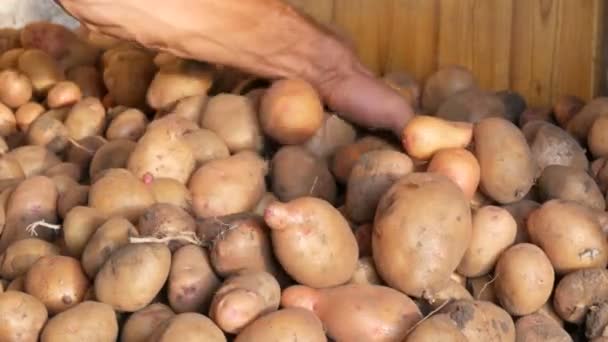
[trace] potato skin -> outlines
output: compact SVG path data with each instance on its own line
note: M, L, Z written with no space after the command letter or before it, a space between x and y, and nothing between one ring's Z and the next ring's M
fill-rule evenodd
M469 150L461 148L450 148L438 151L433 156L426 169L427 172L433 172L445 175L458 185L464 193L467 198L472 200L477 192L480 180L480 168L479 163L473 154Z
M416 327L407 337L403 342L432 342L436 341L457 342L466 342L468 341L464 334L460 331L453 320L446 314L434 314Z
M349 177L353 166L362 155L373 150L388 149L397 151L401 151L384 139L371 135L367 135L350 144L337 148L331 159L331 170L337 181L343 184L347 183Z
M148 119L142 111L132 108L122 112L111 121L106 130L105 135L108 140L126 139L136 141L144 134L146 127L148 123Z
M531 213L528 219L528 231L532 242L542 248L549 258L557 274L565 274L582 268L605 267L608 263L608 242L604 237L600 225L591 209L572 201L556 200L547 201L538 209Z
M31 82L27 76L15 70L8 69L0 72L0 102L9 107L15 109L26 103L31 99L33 91Z
M531 130L526 137L537 165L539 173L543 171L546 166L553 165L561 165L568 166L583 170L589 169L589 162L587 158L586 153L580 143L564 130L557 126L550 123L534 121L528 124L522 128L524 132ZM536 124L536 128L532 127Z
M458 328L470 342L503 341L515 341L515 325L510 315L504 310L498 306L490 302L474 300L458 300L449 304L439 311L448 315L451 320L455 322Z
M175 205L189 212L191 211L191 206L192 200L191 195L185 185L174 179L170 178L155 178L150 185L157 204L163 203Z
M506 118L506 109L503 103L498 96L490 92L484 91L477 89L470 89L455 94L447 99L438 109L437 113L437 117L453 121L469 122L474 123L478 122L482 119L489 117L497 117Z
M475 154L480 164L481 174L480 186L483 192L501 204L508 204L522 199L530 190L533 184L536 171L536 166L529 147L521 131L513 123L501 118L488 118L480 121L474 128Z
M89 172L89 176L91 180L95 180L97 175L103 170L115 168L126 168L128 160L133 150L135 149L136 143L129 140L119 139L107 143L98 148L90 161Z
M148 339L149 342L170 342L174 341L191 342L203 341L210 342L227 342L226 338L224 334L210 319L203 315L198 313L183 313L175 316L166 321L156 329Z
M198 167L211 160L226 158L230 156L230 152L226 144L217 134L210 130L204 129L199 129L186 133L183 137L184 141L191 149L195 159L196 165Z
M183 234L187 235L194 236L196 229L196 223L192 216L185 210L175 205L163 203L156 203L147 208L140 217L138 225L138 231L140 236L145 237L153 237L158 238L179 236ZM168 246L173 251L184 244L183 242L171 241Z
M85 301L51 318L44 328L40 337L41 342L63 341L68 342L86 341L107 342L117 341L118 333L118 325L115 313L111 306L106 304L92 301ZM78 322L78 327L74 328L74 322Z
M46 101L49 108L57 108L69 106L73 105L81 99L82 95L81 91L77 84L73 82L69 81L62 81L55 84L48 92Z
M36 298L28 294L17 291L8 291L0 294L0 340L7 341L13 341L34 342L38 341L38 337L43 327L47 321L48 315L46 307Z
M469 123L450 121L433 116L421 115L417 115L409 121L403 130L402 137L402 144L407 154L413 158L420 160L428 160L437 152L443 149L452 148L466 148L471 142L473 135L473 125Z
M16 119L14 115L12 110L8 107L0 102L0 136L6 137L16 132Z
M291 339L303 342L325 342L327 341L321 320L308 310L297 308L286 308L265 315L257 319L243 329L236 337L235 342L246 342L271 341L274 339L277 341L285 341Z
M213 71L210 65L192 60L178 60L174 63L168 63L162 66L155 75L147 91L146 98L147 102L152 108L157 109L165 108L186 97L198 95L207 93L213 82Z
M169 319L175 316L175 314L168 305L160 303L153 303L129 316L122 328L120 339L121 342L146 342L155 329Z
M471 213L467 201L459 187L443 175L415 172L405 176L391 187L382 197L376 210L372 238L373 257L379 274L389 285L411 296L420 297L426 292L436 292L445 286L467 249L472 233ZM427 212L433 215L420 215Z
M608 113L608 97L601 97L601 96L593 99L586 104L568 123L566 127L567 131L578 140L582 142L586 141L590 130L595 120L599 117Z
M95 278L95 296L101 302L109 304L117 311L134 312L141 309L149 304L162 288L169 275L171 259L171 252L165 245L150 243L142 243L138 244L129 244L115 251L101 268Z
M597 184L589 174L584 170L561 165L550 165L545 168L537 182L541 199L546 200L557 199L568 200L576 202L594 209L604 211L606 207L605 199Z
M27 49L19 55L17 64L19 71L25 74L31 81L35 94L40 95L46 94L50 88L58 82L64 80L65 76L57 62L47 53L39 49Z
M43 240L35 238L28 238L26 239L20 240L11 244L0 257L0 278L7 280L11 280L16 278L25 274L38 259L44 256L57 255L60 253L59 248L55 245Z
M477 81L472 73L462 66L450 65L440 68L425 81L424 88L422 95L422 107L426 113L434 114L445 100L452 95L465 90L473 88L477 88Z
M515 322L516 334L516 340L523 342L571 342L572 338L566 331L551 319L540 313L535 313L520 318Z
M69 211L66 215L63 222L63 237L67 253L72 256L79 258L89 240L94 234L97 229L105 222L104 216L95 209L87 206L76 206Z
M608 270L604 268L594 268L582 269L569 273L559 280L554 292L553 299L553 306L558 316L562 319L567 322L578 324L583 322L589 310L592 305L606 301L608 298Z
M357 137L355 128L349 123L333 113L325 113L325 120L322 127L316 131L315 135L308 140L303 145L305 148L318 158L328 160L332 157L339 148L354 143Z
M87 97L77 102L71 109L65 120L65 125L68 130L70 137L76 140L80 140L86 137L91 136L98 135L102 133L105 126L105 109L99 99L91 97Z

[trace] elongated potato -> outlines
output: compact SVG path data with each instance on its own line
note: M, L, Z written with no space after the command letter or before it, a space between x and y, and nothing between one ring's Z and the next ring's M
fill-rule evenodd
M65 79L65 75L56 61L50 55L43 51L38 49L27 49L21 53L18 59L18 67L19 71L25 74L31 80L34 91L37 95L45 95L52 86Z
M146 98L148 103L152 108L157 109L165 108L172 105L177 101L183 98L207 93L211 86L213 81L213 71L211 66L207 64L191 60L180 60L175 63L170 63L163 65L154 77L147 91Z
M71 139L70 141L70 145L67 150L66 155L66 161L79 165L81 172L86 173L90 167L91 162L97 150L104 146L108 142L101 136L96 135L86 137L78 141ZM119 159L121 155L117 155L116 158Z
M46 102L49 108L59 108L73 105L77 102L82 98L82 94L80 89L76 83L69 81L62 81L55 84L49 91L47 95Z
M578 324L584 320L591 306L608 300L608 270L604 268L597 268L581 269L570 273L563 277L558 283L555 289L553 299L553 307L560 318L567 322Z
M80 258L81 255L90 238L95 232L105 221L104 216L96 209L85 206L76 206L66 213L62 226L63 232L63 238L66 250L69 255Z
M523 131L529 144L533 156L536 161L539 173L543 171L546 166L553 165L561 165L568 166L583 170L588 170L589 164L586 154L580 143L564 130L557 126L550 123L536 121L530 123L523 127Z
M511 203L522 199L530 190L533 184L536 173L536 166L529 147L521 131L513 123L501 118L487 118L479 122L474 128L475 153L480 165L481 174L480 185L483 192L496 201L502 204Z
M458 300L449 304L439 311L448 315L452 321L454 321L459 329L466 337L468 341L473 342L500 341L515 341L515 326L512 318L507 312L498 306L489 302L474 300Z
M451 148L464 148L469 145L473 136L473 125L469 123L459 122L454 122L435 117L429 116L419 115L410 120L403 131L402 138L402 144L408 155L416 159L427 160L431 158L433 154L442 149Z
M148 121L146 115L141 111L134 108L130 108L117 115L110 123L105 133L106 137L109 141L120 139L126 139L136 141L144 134Z
M370 151L384 149L399 151L397 147L391 144L387 141L381 138L371 135L367 135L358 140L353 143L340 147L336 150L332 158L331 165L331 171L339 182L344 184L348 181L352 168L362 155Z
M155 329L169 319L175 316L175 314L168 305L160 303L155 303L149 305L142 309L130 315L123 325L120 336L120 342L146 342Z
M545 168L537 182L539 192L542 200L547 201L553 199L559 199L573 201L594 209L604 211L606 204L604 196L591 176L583 170L571 167L560 165L550 165Z
M457 185L443 175L428 173L410 173L392 186L383 196L379 203L375 217L372 238L373 257L379 273L389 286L396 288L411 296L420 297L426 292L432 293L444 288L464 255L471 239L472 227L470 210L464 194Z
M163 203L156 203L147 208L142 214L139 220L137 228L141 237L166 238L190 237L191 238L195 236L196 227L196 223L193 217L185 210L176 205ZM188 242L175 240L168 243L169 248L174 251Z
M269 341L275 339L278 341L285 341L292 339L296 341L317 342L325 342L327 341L321 320L308 310L297 308L286 308L265 315L257 319L243 329L236 337L235 342L246 342Z
M203 112L208 100L207 94L201 94L187 97L180 99L170 111L170 112L194 122L200 122L200 118L202 113Z
M105 109L99 99L91 97L86 97L78 102L72 107L65 120L65 125L68 130L69 134L72 139L79 140L89 136L93 136L101 134L104 128L105 122Z
M0 340L5 341L12 341L35 342L39 340L39 335L48 319L48 313L45 307L39 300L32 296L22 292L16 291L8 291L0 294Z
M6 280L12 280L25 274L37 260L44 256L59 255L60 249L55 245L43 240L35 238L28 238L26 239L20 240L11 244L0 257L0 276Z
M108 342L115 341L118 337L118 325L115 312L110 305L93 301L85 301L51 318L45 326L40 337L40 342L66 341L64 342L91 341ZM77 325L73 324L78 321Z

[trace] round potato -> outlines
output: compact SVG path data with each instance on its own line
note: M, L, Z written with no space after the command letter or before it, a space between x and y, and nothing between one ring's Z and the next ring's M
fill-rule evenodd
M25 178L24 172L19 163L17 159L13 157L9 154L5 154L0 157L0 179L21 179Z
M78 141L87 137L102 134L105 123L105 109L99 99L91 97L87 97L79 101L72 107L65 120L65 124L71 138Z
M151 335L147 341L150 342L169 342L173 341L190 342L204 341L209 342L227 342L226 338L222 331L207 317L198 313L182 313L171 318L159 326Z
M523 342L540 342L544 341L557 342L571 342L572 338L567 331L562 328L551 319L540 313L537 313L525 316L518 319L515 325L516 331L516 340Z
M28 129L31 123L36 120L36 118L43 114L45 112L45 108L40 104L36 102L27 102L21 106L16 110L15 115L16 124L21 132L27 132Z
M22 239L11 244L0 257L0 276L6 280L12 280L27 273L28 270L41 258L45 256L59 255L60 251L58 247L55 245L43 240L35 238Z
M127 46L115 47L106 51L102 57L103 73L102 77L109 96L116 105L123 105L128 107L143 108L146 104L146 94L156 71L156 67L153 63L153 58L151 53L139 47Z
M498 306L490 302L474 300L458 300L449 304L438 312L447 314L450 319L454 321L460 331L464 334L468 341L473 342L500 341L515 341L515 326L512 318L507 312Z
M183 236L186 237L191 237L195 236L196 226L196 222L190 214L178 206L172 204L162 203L156 203L147 208L140 217L138 225L138 232L141 237L166 238ZM169 243L169 248L173 251L187 242L180 242L176 240Z
M15 70L8 69L0 72L0 102L13 109L17 108L28 102L32 98L33 90L32 84L27 76Z
M285 341L292 339L297 341L316 342L326 342L327 340L321 321L314 314L307 310L298 308L286 308L265 315L257 319L243 329L238 335L234 341L237 342L246 342L269 341L275 339L278 341Z
M105 170L117 168L126 168L130 156L136 145L134 141L121 139L117 140L111 141L99 147L90 160L89 174L90 180L95 180L100 173Z
M443 103L438 109L436 116L445 119L452 121L458 121L476 123L484 118L491 117L497 117L506 118L506 109L503 103L498 96L490 92L484 91L477 89L472 89L460 92L448 98Z
M10 135L16 132L16 120L15 116L10 108L0 102L0 136L5 137Z
M175 316L175 314L168 305L160 303L154 303L130 315L123 325L120 337L120 342L146 342L155 329L169 319Z
M82 94L80 89L76 83L69 81L62 81L55 84L49 91L47 95L46 101L49 108L58 108L67 106L71 106L78 102L81 98Z
M27 142L31 145L42 146L54 152L58 153L64 151L68 145L69 141L69 132L65 125L59 120L48 114L43 114L30 124L27 134Z
M585 151L577 141L566 131L555 125L546 122L538 121L534 121L524 126L523 131L529 144L533 156L537 163L539 175L548 165L561 165L568 166L583 170L589 169L589 163Z
M41 331L47 321L48 315L47 309L39 300L32 296L22 292L16 291L8 291L0 294L0 340L5 341L37 342Z
M422 106L426 113L431 114L435 114L444 101L456 93L477 87L477 81L471 72L462 66L451 66L445 66L440 68L427 79L424 85L424 89L422 95Z
M126 139L136 141L144 134L148 121L146 115L141 111L132 107L122 112L111 121L106 131L106 138L110 141L120 139Z
M170 111L170 112L194 122L199 123L201 115L204 110L208 100L207 94L200 94L198 95L191 96L180 99L176 104Z
M40 337L40 342L52 342L56 341L71 342L84 341L113 342L117 340L118 336L118 325L115 313L111 306L106 304L92 301L85 301L51 318L45 326ZM77 322L76 326L73 322Z
M105 219L101 213L96 209L85 206L76 206L67 212L64 219L62 227L63 231L63 238L66 250L68 254L74 257L80 258L84 249L90 239L98 228L104 223Z
M589 134L589 132L593 124L598 117L608 114L608 97L597 97L590 101L575 115L569 121L565 129L580 142L585 142Z
M26 75L31 81L34 91L38 95L45 95L52 86L65 79L65 75L58 64L57 61L44 51L37 49L27 49L19 55L18 62L18 67L19 71Z

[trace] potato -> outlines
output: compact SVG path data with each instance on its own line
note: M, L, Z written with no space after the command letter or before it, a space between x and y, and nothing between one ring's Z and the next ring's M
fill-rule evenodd
M553 124L551 120L551 107L539 106L541 107L530 107L524 110L519 119L519 127L523 128L529 123L537 121L540 122L550 123Z
M13 184L6 184L6 188L0 192L0 235L4 230L6 222L6 210L8 201L13 192L15 187L21 180L11 180L7 183L15 183Z
M97 68L90 66L76 66L66 71L66 79L76 84L80 90L83 97L89 97L102 98L106 92L101 75Z
M433 292L424 293L423 297L433 309L437 309L444 306L447 302L451 302L457 300L472 300L473 298L464 285L460 283L453 279L450 279L444 287Z
M585 336L590 339L599 337L603 337L608 332L607 328L608 320L607 310L608 310L608 302L603 302L598 304L591 306L585 320Z
M530 214L528 220L528 230L531 242L542 248L549 258L557 274L565 274L582 268L605 267L608 263L608 243L603 234L598 221L592 210L576 202L560 200L551 200L544 203L541 207Z
M250 151L244 151L227 158L209 161L194 172L189 182L188 187L192 194L192 204L194 213L199 217L204 218L222 216L252 210L265 192L265 176L268 170L267 163L256 154Z
M33 92L32 84L28 77L16 70L8 69L0 72L0 102L9 107L14 109L19 107L26 103L31 99Z
M572 338L566 331L552 320L542 314L537 313L525 316L518 319L515 324L516 334L516 340L523 342L571 342Z
M79 184L72 178L68 176L64 175L56 175L49 178L52 180L55 185L58 192L59 196L63 195L68 189L74 186L79 186Z
M462 66L449 65L440 67L436 72L426 79L422 95L422 106L427 114L434 114L439 108L442 103L454 94L473 88L477 88L477 81L471 72Z
M47 256L59 255L59 248L55 245L43 240L35 238L28 238L14 242L10 245L0 257L0 276L6 280L12 280L25 274L31 267L35 263L41 258Z
M230 156L230 152L226 144L217 134L210 130L204 129L199 129L186 133L183 137L184 141L190 148L193 154L195 161L197 167L210 160L226 158Z
M505 209L512 215L515 220L517 224L517 233L515 243L529 242L529 236L527 228L527 223L529 216L532 212L540 207L540 203L530 200L523 200L506 205L501 207Z
M147 208L140 217L137 229L141 237L152 237L156 238L177 237L181 236L188 237L194 237L196 230L196 222L188 212L176 205L164 203L156 203ZM187 242L174 241L169 242L169 248L173 251Z
M606 207L605 198L598 186L588 173L583 170L571 167L559 165L550 165L545 168L537 182L541 199L545 201L553 199L559 199L573 201L589 207L603 211Z
M48 315L46 308L39 300L32 296L22 292L14 291L8 291L0 294L0 340L5 341L37 342L40 332L47 321Z
M88 201L88 197L90 186L86 185L76 185L68 188L64 193L59 195L57 206L58 213L61 218L65 218L68 212L74 207L87 205Z
M6 27L8 28L0 28L0 54L4 52L21 46L20 37L19 39L20 34L19 30L14 28Z
M40 337L40 342L50 342L57 341L70 342L85 341L108 342L116 341L118 334L118 325L115 313L109 305L102 303L91 301L85 301L51 318L44 328Z
M21 179L25 178L25 174L18 161L18 160L9 154L5 154L0 156L0 179Z
M434 154L427 168L427 172L433 172L445 175L460 187L468 199L472 200L477 190L480 180L480 167L479 163L473 154L468 150L461 148L450 148L440 150Z
M588 136L590 130L595 120L599 117L608 114L608 97L596 97L583 106L579 112L570 119L565 129L580 142L585 142Z
M264 140L256 112L251 101L248 97L224 93L211 97L208 101L205 109L200 118L200 126L216 133L226 144L231 153L234 153L246 150L261 151L264 146Z
M387 73L383 75L382 80L406 99L409 104L414 108L418 108L420 105L421 89L419 85L416 81L414 77L406 72L400 71L393 71Z
M34 93L38 95L46 95L50 88L54 86L58 82L64 80L65 76L58 63L50 55L43 51L38 49L27 49L21 53L18 59L18 70L30 79L33 87Z
M534 313L541 308L551 295L555 278L553 269L550 260L540 248L534 245L527 243L515 245L503 252L497 262L495 272L497 276L494 288L502 307L514 316L522 316Z
M179 100L175 105L169 112L199 124L202 112L204 111L208 101L208 97L206 93L187 97L185 97Z
M196 123L175 114L170 114L164 116L160 118L157 118L150 122L146 129L146 133L156 130L164 131L168 131L176 135L182 136L190 132L196 131L201 128Z
M287 273L295 280L301 284L317 288L335 286L346 282L351 278L356 268L359 253L356 239L348 223L336 208L324 200L312 197L302 197L286 203L276 202L269 205L266 210L264 218L271 231L272 244L276 257Z
M298 308L286 308L262 316L245 327L238 335L234 341L239 342L273 341L286 341L292 339L295 341L318 342L326 342L327 340L321 321L314 314L307 310Z
M572 323L579 324L583 322L591 306L604 302L608 299L608 271L604 267L598 268L581 269L570 273L565 276L558 282L553 295L553 307L560 318L567 322Z
M332 203L336 201L336 184L326 162L316 157L301 146L288 145L283 147L277 151L272 160L270 166L273 192L281 201L289 201L304 196L318 197Z
M108 94L116 105L123 105L128 107L143 108L146 103L146 93L156 71L151 54L143 49L132 47L115 47L105 52L102 58L102 64L104 67L102 75L105 87L108 89Z
M123 312L135 312L149 305L162 288L169 275L171 260L171 252L165 245L152 243L138 243L126 245L115 251L103 265L95 277L95 296L99 301L113 306L115 310Z
M63 176L70 178L77 182L81 180L81 171L78 165L74 163L66 162L61 163L57 164L50 168L45 171L43 175L48 177Z
M532 122L523 127L524 133L528 127L536 124L537 126L527 138L530 148L538 167L539 175L545 167L552 165L561 165L568 166L584 170L588 170L589 164L585 151L580 145L572 136L562 129L552 124L542 122L539 124Z
M455 94L446 99L437 110L437 117L451 121L467 122L476 123L485 118L490 117L497 117L506 118L506 109L503 103L498 96L490 92L484 91L477 89L470 89Z
M214 294L222 283L215 273L210 263L209 259L205 250L200 247L193 245L187 245L180 248L173 254L167 288L169 302L173 310L177 313L207 311Z
M191 211L191 206L192 200L191 195L185 185L174 179L170 178L155 178L150 185L157 204L164 203L174 205L187 211Z
M360 256L372 256L372 238L373 224L365 224L360 226L355 229L355 235L359 248L359 252Z
M522 199L530 190L533 184L536 171L536 166L529 147L521 131L513 123L501 118L488 118L480 121L474 128L475 154L479 162L481 172L480 187L485 194L501 204L508 204Z
M488 273L492 270L500 255L515 242L517 231L517 223L511 214L505 209L494 206L485 206L473 212L472 221L472 234L469 246L458 267L457 271L461 274L468 277L478 277Z
M561 327L564 327L564 321L558 316L553 307L552 299L550 299L536 312L543 315L544 315L552 320L556 323Z
M39 258L30 268L27 272L24 283L26 292L40 300L47 308L50 314L56 314L64 311L82 302L90 284L78 260L70 257L55 255L47 255Z
M144 134L148 121L146 115L141 111L133 107L122 112L111 121L106 131L106 138L110 141L120 139L126 139L136 141Z
M315 133L323 124L323 118L324 112L322 103L319 95L313 86L301 79L283 79L274 82L270 88L265 92L261 100L260 109L260 120L264 133L281 144L286 145L302 144L312 137Z
M257 214L255 215L263 216L267 206L273 202L278 201L277 197L271 192L266 192L262 197L256 206L252 211L252 213Z
M449 304L438 312L448 314L448 316L454 321L461 332L466 336L467 340L472 342L501 341L515 341L515 327L512 319L507 312L498 306L489 302L473 300L458 300Z
M69 142L69 132L65 125L59 120L45 113L32 122L28 130L26 138L29 145L43 146L52 151L58 153L65 150Z
M428 116L418 115L409 121L404 130L402 136L402 144L409 156L417 159L428 160L439 150L449 148L464 148L469 145L473 136L473 126L469 123L448 121L440 118Z
M604 116L599 116L592 124L587 137L587 144L591 153L595 158L604 157L608 156L608 138L605 131L608 127L608 117Z
M511 90L503 90L495 93L495 94L503 103L505 107L505 113L504 117L515 124L517 124L521 115L527 107L526 99L523 98L522 95L515 91Z
M65 215L62 227L63 229L63 238L67 253L74 257L80 258L85 247L95 232L105 221L103 215L96 209L85 206L77 206L68 211L66 215Z
M464 342L468 341L464 334L459 330L455 322L446 314L434 314L424 321L415 327L413 331L408 335L404 342L432 342L437 341Z
M123 325L120 336L120 342L146 342L155 329L166 321L175 316L175 314L168 305L160 303L154 303L130 315Z
M145 209L155 202L154 196L150 188L128 171L124 169L109 169L104 175L91 185L89 193L89 206L93 208L98 209L100 213L106 217L117 216L122 216L132 222L136 222Z
M317 130L315 134L303 144L306 149L318 158L330 161L331 158L339 148L346 146L355 142L356 138L356 129L349 123L333 113L325 113L323 126Z
M420 297L426 292L433 293L445 287L466 251L472 234L471 215L467 200L458 186L443 175L427 173L410 173L394 184L382 197L377 208L373 227L372 242L373 258L380 276L391 286L411 296ZM436 254L440 249L442 254Z
M375 150L387 149L388 150L401 151L387 141L379 137L368 135L351 144L340 147L336 150L331 162L331 171L340 183L347 183L352 168L362 155L368 152Z
M72 107L65 121L65 125L68 130L70 137L75 140L80 140L86 137L102 134L105 123L105 110L98 98L88 97L82 99Z
M37 234L41 239L48 240L53 237L53 231L45 228L41 228L36 225L29 226L37 222L42 222L52 224L57 222L57 213L56 204L58 195L57 190L53 182L49 178L42 176L34 176L24 180L18 184L9 199L6 210L6 226L0 239L0 252L4 252L7 247L13 242L30 237Z
M15 114L15 120L19 130L26 133L30 125L34 120L45 112L45 108L37 102L27 102L18 108Z
M89 176L92 180L97 178L97 177L102 171L115 168L126 168L130 156L136 145L136 143L132 141L123 139L110 141L97 149L90 162L89 172Z
M169 319L160 325L149 337L148 342L169 342L173 341L190 342L204 341L209 342L227 342L226 338L222 332L210 319L203 315L198 313L182 313Z
M348 283L351 284L361 284L378 285L382 285L383 283L376 271L373 261L372 257L368 256L360 257L358 261L357 267L352 277Z
M9 283L6 289L7 293L8 291L25 292L24 285L25 275L16 278Z
M16 132L16 121L15 116L10 108L6 106L0 102L0 136L5 137L10 135Z
M471 278L467 279L467 287L469 288L472 295L475 300L479 300L491 302L499 305L499 302L495 292L494 285L497 277L491 275L491 274L487 274L481 277Z
M81 259L82 265L86 273L89 277L94 278L100 269L111 256L113 252L117 250L121 247L129 243L129 237L138 236L136 228L127 220L121 217L117 217L108 220L96 229L87 242L82 252Z
M186 97L208 93L213 81L213 71L210 65L192 60L183 60L176 63L165 64L156 74L151 82L146 95L147 102L152 108L157 109L165 108Z
M57 108L74 105L76 103L82 98L82 94L80 89L77 84L71 81L62 81L55 84L49 91L47 95L46 101L49 108Z
M569 95L560 95L555 101L553 107L553 116L559 125L559 126L563 128L567 127L568 122L581 110L585 104L582 99L575 96Z
M77 141L70 139L70 146L67 150L66 155L66 161L79 165L81 172L87 172L89 168L96 151L106 144L107 142L102 136L89 136ZM115 156L116 158L120 158L120 156Z
M286 308L302 308L312 311L322 321L328 336L334 340L341 341L402 341L407 334L409 329L421 320L422 316L417 306L409 297L389 287L374 285L344 285L323 289L317 289L300 285L296 285L284 290L281 299L281 307Z
M378 150L376 151L371 151L362 155L352 169L348 180L345 203L346 212L349 219L356 223L372 222L373 220L376 208L381 197L394 183L406 174L413 172L413 162L406 154L389 150Z

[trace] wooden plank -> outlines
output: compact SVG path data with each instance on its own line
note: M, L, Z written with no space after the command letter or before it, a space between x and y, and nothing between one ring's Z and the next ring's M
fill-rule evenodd
M509 87L512 20L513 8L513 0L440 0L439 17L439 46L438 50L439 66L454 64L462 65L471 69L476 76L482 88L498 90Z
M297 8L303 11L322 23L330 23L333 19L333 0L288 0L288 2Z
M552 73L555 56L556 39L558 27L558 14L560 0L514 0L511 64L511 88L525 96L531 106L551 104Z
M571 94L587 100L592 98L598 93L600 81L601 43L601 24L603 11L602 4L605 0L595 0L573 1L562 0L560 5L559 18L555 55L555 61L553 65L551 100L562 94Z
M602 23L603 27L601 31L603 36L602 41L602 61L599 72L601 80L600 96L608 96L608 20L603 20ZM603 18L608 18L608 4L604 3Z
M385 71L405 71L411 74L419 81L423 81L437 68L438 18L439 0L393 0L392 5L392 22L389 39Z

